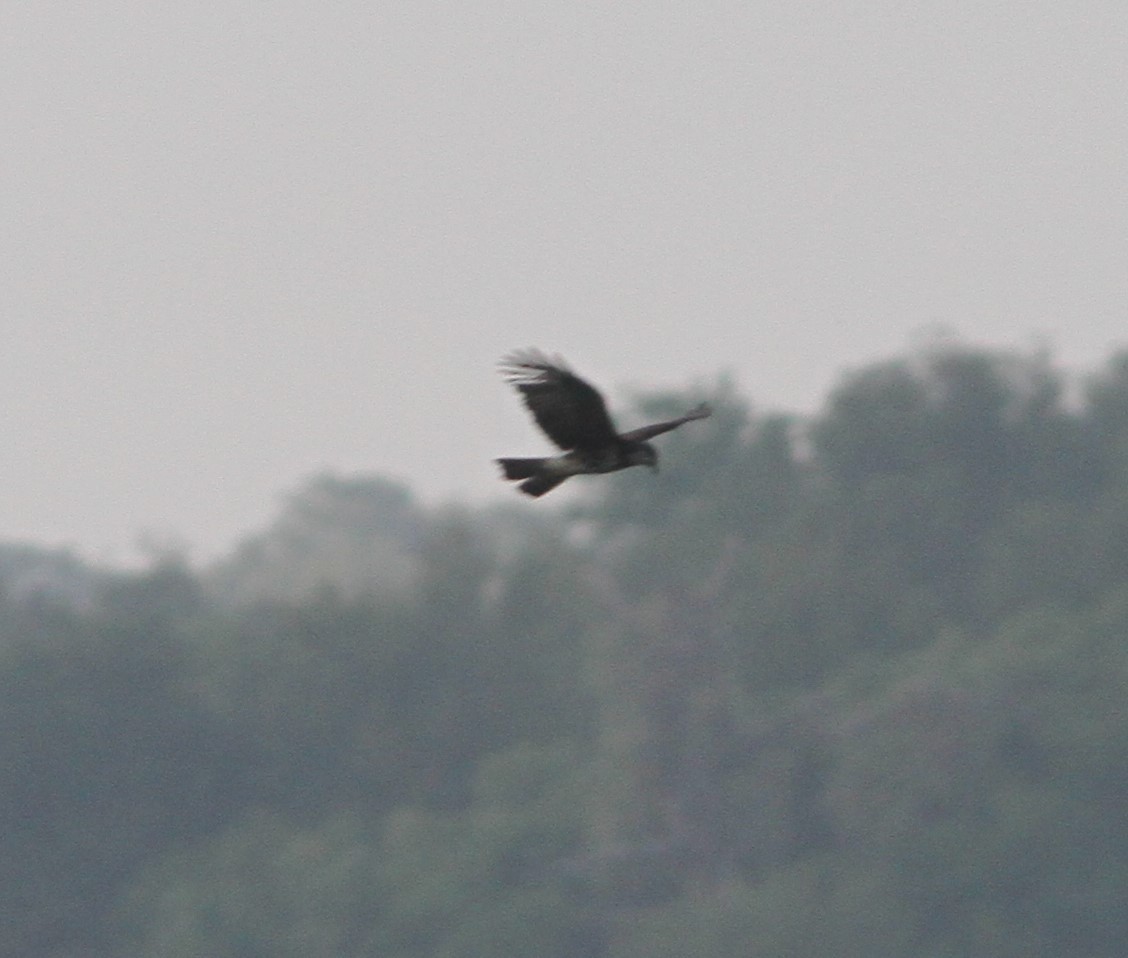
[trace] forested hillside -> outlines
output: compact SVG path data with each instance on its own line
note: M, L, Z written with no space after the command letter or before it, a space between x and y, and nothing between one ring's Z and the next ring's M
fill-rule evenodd
M723 381L708 395L654 395L636 414L664 415L706 397L716 415L663 439L663 471L583 479L590 495L564 515L520 498L502 510L425 510L402 488L379 478L318 477L294 494L276 523L212 568L196 569L170 556L140 574L109 573L29 546L0 548L1 954L18 958L708 958L1026 958L1123 956L1128 932L1128 354L1113 359L1075 390L1043 357L946 346L852 373L809 420L761 413Z

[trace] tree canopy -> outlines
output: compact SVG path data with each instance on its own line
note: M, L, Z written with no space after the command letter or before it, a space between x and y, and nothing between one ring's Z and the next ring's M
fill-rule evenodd
M208 570L163 555L143 573L109 572L34 546L0 546L0 746L4 768L0 952L21 958L204 958L331 955L347 958L632 958L644 956L1120 956L1128 930L1128 641L1128 356L1119 355L1075 389L1044 355L987 351L953 344L852 372L809 419L757 411L725 380L693 393L642 397L639 414L662 418L706 398L714 417L668 437L661 478L643 483L630 472L593 481L583 503L561 514L522 503L500 509L427 511L406 488L376 477L317 476L288 499L277 522Z

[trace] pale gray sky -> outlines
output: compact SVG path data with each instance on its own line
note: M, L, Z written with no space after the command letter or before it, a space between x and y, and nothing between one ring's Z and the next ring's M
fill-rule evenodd
M273 516L280 496L317 470L372 471L404 478L429 501L514 494L498 481L489 457L546 448L492 367L505 350L531 344L562 353L621 402L625 388L680 388L728 370L763 409L814 409L843 370L904 350L921 327L948 325L970 342L1023 348L1045 341L1064 365L1090 367L1128 338L1128 3L1104 0L908 4L897 2L500 3L370 2L48 3L7 5L0 43L5 172L0 199L0 379L4 460L0 538L73 545L95 557L126 560L140 530L179 534L205 559Z

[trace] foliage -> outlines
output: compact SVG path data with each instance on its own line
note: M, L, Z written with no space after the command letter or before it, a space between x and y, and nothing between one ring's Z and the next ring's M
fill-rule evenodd
M411 586L418 571L418 551L425 521L405 485L377 477L346 478L322 473L286 498L282 511L266 530L246 538L230 556L211 567L204 576L209 593L226 604L246 604L263 600L311 599L327 588L350 598L375 593L393 597Z
M332 955L353 958L728 956L1117 956L1128 933L1128 743L1128 356L1114 357L1073 404L1047 357L984 352L957 344L850 374L811 420L756 414L725 380L700 395L645 397L639 416L661 416L707 397L715 417L665 437L661 476L605 476L575 513L556 519L501 512L427 511L387 480L319 477L291 498L278 522L225 563L199 573L168 555L140 574L109 573L28 546L0 548L0 755L4 769L0 951L18 958Z

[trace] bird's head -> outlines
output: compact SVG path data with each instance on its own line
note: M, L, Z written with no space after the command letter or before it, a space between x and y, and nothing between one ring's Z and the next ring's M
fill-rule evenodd
M653 471L658 472L658 454L656 448L648 442L640 441L632 444L628 450L628 459L631 465L641 465L650 467Z

